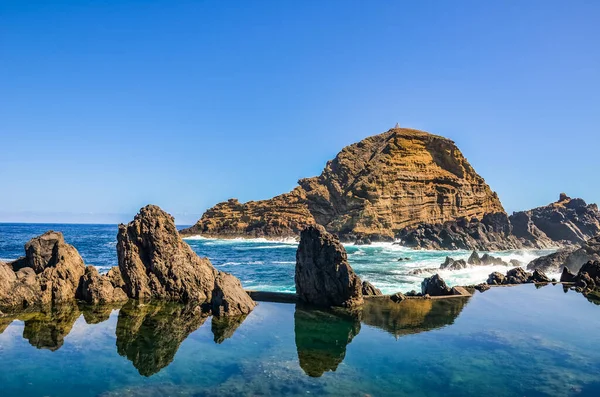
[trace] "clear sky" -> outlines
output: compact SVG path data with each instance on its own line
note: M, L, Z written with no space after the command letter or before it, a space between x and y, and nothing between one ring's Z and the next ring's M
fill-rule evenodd
M556 200L560 191L594 202L600 201L600 1L312 1L66 1L0 1L0 221L69 221L102 222L127 221L143 205L154 202L175 215L177 223L193 223L207 207L233 196L243 201L267 198L292 189L298 178L316 175L343 146L389 129L396 123L452 138L475 168L498 193L507 211L526 209Z

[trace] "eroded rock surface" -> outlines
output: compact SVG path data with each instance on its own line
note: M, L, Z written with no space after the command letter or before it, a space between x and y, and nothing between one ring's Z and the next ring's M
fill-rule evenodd
M185 303L193 302L211 303L215 315L237 315L249 313L255 305L243 289L238 279L229 274L217 271L207 258L201 258L183 241L177 232L173 217L156 206L149 205L141 209L129 225L120 225L117 240L117 250L119 267L127 295L131 298L145 300L154 298Z
M399 230L425 223L437 224L463 217L480 219L487 213L504 212L497 196L476 172L451 140L418 130L395 128L384 133L364 139L343 149L333 160L328 162L320 176L299 180L299 186L292 191L269 200L253 201L243 204L234 199L221 203L206 211L196 225L180 232L185 235L199 234L216 237L295 237L308 225L319 224L346 241L370 241L393 240Z
M97 269L93 266L87 266L79 284L76 295L77 299L93 304L104 304L127 301L128 297L122 288L120 272L118 269L111 269L107 275L100 275Z
M304 302L325 307L332 306L352 307L362 304L363 300L361 280L354 272L348 262L346 251L336 236L329 233L320 225L308 226L302 233L296 256L295 282L296 290L299 299Z
M434 276L424 279L421 285L422 295L439 296L452 295L452 289L446 285L445 281L436 273Z
M374 285L367 281L363 281L362 286L362 295L365 296L381 296L382 294L381 290L380 290L374 286Z

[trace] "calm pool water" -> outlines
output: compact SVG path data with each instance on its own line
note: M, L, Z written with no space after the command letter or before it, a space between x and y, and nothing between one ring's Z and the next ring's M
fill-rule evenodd
M0 318L0 395L5 396L212 396L330 395L345 396L599 396L600 390L600 307L571 291L565 293L560 285L537 288L531 284L508 288L496 288L473 297L442 300L408 300L399 304L370 302L359 312L321 311L295 305L263 302L246 318L218 320L203 315L192 307L172 304L137 304L130 302L121 308L95 308L68 306Z

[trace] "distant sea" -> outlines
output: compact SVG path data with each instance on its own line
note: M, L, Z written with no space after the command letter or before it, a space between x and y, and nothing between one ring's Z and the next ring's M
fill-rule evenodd
M208 257L218 269L229 272L240 278L245 288L265 291L294 292L294 279L295 257L297 246L296 241L273 241L262 239L241 239L227 240L193 237L185 240L199 255ZM368 280L385 293L391 293L401 291L420 290L420 284L425 275L413 276L408 274L411 270L422 268L438 268L447 256L457 259L467 259L471 253L467 251L417 251L388 243L381 243L368 246L345 245L350 263L363 280ZM9 261L24 255L24 245L28 240L49 230L61 231L64 235L66 242L76 247L86 263L96 266L100 272L106 272L111 267L117 265L116 244L118 225L65 224L34 224L0 223L0 260ZM503 266L480 266L457 271L438 271L449 285L466 285L484 282L492 271L506 272L507 268ZM517 250L515 251L491 252L492 256L500 256L506 261L514 259L521 261L525 265L535 258L552 253L554 250Z

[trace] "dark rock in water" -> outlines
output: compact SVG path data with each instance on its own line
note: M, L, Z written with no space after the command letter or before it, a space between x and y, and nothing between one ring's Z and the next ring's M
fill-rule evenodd
M502 265L507 266L508 264L500 258L496 257L494 257L486 253L481 257L481 265Z
M468 267L466 262L463 260L455 260L449 257L446 257L446 259L444 263L440 265L440 269L451 270L459 270L464 269Z
M94 266L87 266L84 274L81 279L77 290L76 297L88 303L97 304L105 304L115 302L127 301L128 297L119 285L113 285L111 278L107 275L100 275Z
M303 302L326 307L331 306L354 307L363 303L362 290L362 282L348 263L346 251L336 236L329 233L320 225L308 226L302 233L296 256L295 284L298 298Z
M367 281L363 281L362 286L362 295L365 296L380 296L382 295L381 291L369 282Z
M402 293L398 292L398 293L391 295L390 298L393 302L397 303L401 302L406 299L404 295Z
M583 274L586 273L593 279L599 279L600 277L600 261L588 261L587 263L583 265L579 271L579 274Z
M536 282L537 283L546 282L546 283L551 281L549 277L547 277L545 273L538 269L535 269L530 278L530 281Z
M421 294L416 292L415 290L412 290L408 292L404 295L407 296L412 296L412 297L421 295Z
M422 293L423 295L438 296L452 295L452 290L448 287L443 279L436 273L434 276L424 279L421 285Z
M490 289L492 287L486 283L481 283L474 286L474 288L480 292L484 292Z
M145 300L157 299L181 302L211 303L214 314L236 316L249 313L255 305L242 288L236 277L223 272L218 272L207 258L200 258L180 237L175 226L173 217L154 205L149 205L141 209L129 225L120 225L117 237L117 250L119 266L125 286L125 291L130 298Z
M116 344L118 354L130 360L141 375L148 376L155 374L171 363L181 344L187 337L191 333L200 327L208 317L208 313L202 312L201 308L194 303L184 305L177 303L164 301L141 304L132 300L120 309L116 329Z
M357 238L354 243L354 245L371 245L372 243L372 241L367 237L363 237L361 238Z
M309 377L319 377L328 371L335 371L340 363L344 360L347 346L361 330L360 318L357 313L342 310L328 311L311 309L297 305L294 317L294 323L295 339L300 366Z
M538 258L528 264L528 270L539 269L548 272L558 272L563 266L568 268L572 272L578 272L582 265L590 261L595 261L600 260L600 235L588 240L576 247L563 248L552 254Z
M571 273L568 268L564 267L562 272L560 280L560 282L566 282L571 283L576 281L576 274Z
M516 267L520 267L524 264L520 261L515 259L511 259L509 262L509 265Z
M471 295L466 288L459 286L455 287L454 286L451 290L451 294L454 295L467 296L471 296Z
M504 280L502 284L520 284L527 283L532 275L532 274L527 272L523 269L521 267L517 267L508 271Z
M505 276L502 274L498 272L494 272L489 275L487 280L487 284L492 285L500 285L504 284Z
M403 257L405 258L398 258L398 261L408 261L412 259L408 257Z
M477 252L478 251L473 251L469 258L467 262L469 265L478 266L481 264L481 260Z
M440 269L436 268L417 268L419 269L415 269L408 272L408 275L414 276L418 276L426 273L429 274L433 274L435 273Z
M75 248L65 243L62 233L50 231L34 238L25 245L26 256L8 264L0 264L0 307L26 307L36 305L45 305L53 303L62 303L74 300L76 291L81 277L84 273L85 267L83 260Z

